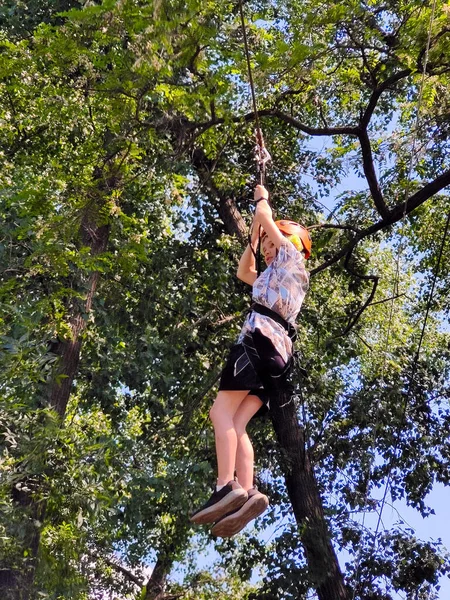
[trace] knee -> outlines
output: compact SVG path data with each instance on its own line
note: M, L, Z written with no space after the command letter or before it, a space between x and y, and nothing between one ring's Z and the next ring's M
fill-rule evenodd
M214 403L209 412L209 417L213 425L215 426L219 423L223 422L223 421L226 417L227 416L224 410L216 404L215 405Z
M216 418L217 412L218 412L217 409L213 403L213 405L209 412L209 418L213 425Z
M246 424L234 421L234 426L236 433L238 439L240 439L247 435L246 428Z

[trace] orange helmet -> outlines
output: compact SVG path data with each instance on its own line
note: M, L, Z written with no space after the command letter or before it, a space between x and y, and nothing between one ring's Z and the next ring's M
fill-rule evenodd
M293 221L289 220L279 220L274 223L282 233L288 237L291 236L298 236L302 242L304 251L305 259L308 259L311 253L312 242L310 234L308 230L303 226Z

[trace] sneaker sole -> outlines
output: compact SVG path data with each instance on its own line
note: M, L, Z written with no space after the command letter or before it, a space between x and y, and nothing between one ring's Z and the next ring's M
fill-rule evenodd
M208 524L213 523L229 512L238 509L247 502L248 494L243 488L242 489L234 490L228 493L223 499L202 511L194 515L190 519L190 521L196 524Z
M221 520L212 528L211 533L217 537L230 537L236 534L244 528L247 524L265 511L269 505L269 501L267 496L261 495L249 499L240 511Z

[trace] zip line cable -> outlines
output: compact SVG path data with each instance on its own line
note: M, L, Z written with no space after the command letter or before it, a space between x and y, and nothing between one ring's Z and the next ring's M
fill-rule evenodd
M417 104L417 111L413 131L414 133L411 146L411 154L408 169L404 208L401 223L406 219L409 196L417 137L422 104L425 79L431 43L432 28L435 16L436 0L433 1L430 18L419 93ZM403 422L406 414L412 380L416 369L427 320L441 259L443 248L448 231L448 221L445 230L437 267L428 304L420 341L413 363L412 375L409 384L402 417L396 435L397 439L394 454L396 454L400 437L400 430L403 426ZM383 360L380 378L384 381L387 351L390 339L394 310L395 299L398 295L400 272L400 258L403 252L403 234L398 246L392 298L387 330L385 350L383 354ZM391 461L375 532L373 546L375 544L390 483L392 468L392 461ZM378 402L372 439L370 447L374 447L376 442L380 416L380 402ZM353 591L352 600L354 600L357 589L359 585L358 579L362 552L360 547L358 554L355 576L355 585ZM364 506L367 506L369 491L369 480L373 462L373 457L369 465L364 502ZM366 510L363 513L362 528L365 524Z

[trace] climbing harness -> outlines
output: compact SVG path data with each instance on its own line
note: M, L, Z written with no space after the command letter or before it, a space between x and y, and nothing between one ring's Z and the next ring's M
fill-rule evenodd
M279 324L285 329L293 343L295 342L297 335L296 328L277 313L269 308L263 305L257 303L253 303L250 308L251 311L267 316Z

